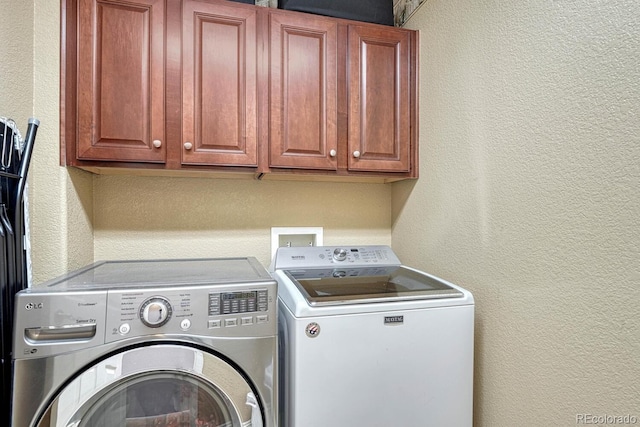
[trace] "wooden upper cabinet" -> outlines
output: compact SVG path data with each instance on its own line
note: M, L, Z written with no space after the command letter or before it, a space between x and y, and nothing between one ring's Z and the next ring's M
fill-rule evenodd
M76 154L78 159L89 160L112 160L154 162L164 162L165 158L164 41L164 0L129 0L125 3L107 0L78 0L77 115L77 129Z
M199 1L185 0L183 11L182 44L182 137L181 158L183 164L234 166L257 166L257 9L252 7L225 6L218 3L207 3Z
M386 182L418 177L417 142L417 32L399 28L219 0L62 0L61 103L61 163L107 174L110 167L167 170L247 172L259 177L270 174L318 176L348 180L354 177Z
M415 143L412 139L411 106L412 94L410 52L411 44L410 32L388 27L350 25L348 32L349 45L348 64L349 106L348 169L356 171L409 172L411 167L411 145Z
M337 25L336 21L312 15L277 13L270 13L270 39L269 80L270 84L269 133L270 167L335 170L337 166Z

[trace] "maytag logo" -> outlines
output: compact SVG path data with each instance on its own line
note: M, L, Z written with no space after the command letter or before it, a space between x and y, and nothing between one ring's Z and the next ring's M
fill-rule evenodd
M303 255L295 255L291 256L292 260L305 260L306 257Z
M400 315L396 316L385 316L384 319L384 324L387 325L398 325L403 324L404 320L404 316L403 315Z

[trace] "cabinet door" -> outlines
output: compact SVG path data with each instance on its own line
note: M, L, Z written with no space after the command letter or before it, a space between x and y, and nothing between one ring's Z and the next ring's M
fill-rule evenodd
M348 78L349 90L349 133L348 140L349 154L348 169L356 171L373 171L406 172L410 170L410 94L410 37L407 31L387 27L351 25L349 29Z
M234 5L211 4L189 0L184 2L183 25L183 59L182 160L183 164L235 166L257 166L257 41L256 36L257 12L255 7Z
M126 2L106 0L79 0L78 5L78 18L77 127L77 155L78 159L155 162L165 162L164 42L164 0L130 0Z
M337 21L311 15L270 13L270 112L269 127L270 167L279 167L334 170L337 166L336 156L337 150Z

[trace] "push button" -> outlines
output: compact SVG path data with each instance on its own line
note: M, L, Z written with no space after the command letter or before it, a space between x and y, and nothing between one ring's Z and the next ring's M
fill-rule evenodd
M268 315L258 315L256 318L258 324L265 323L269 322L268 321Z
M241 320L241 325L252 325L253 323L253 317L242 317Z
M238 325L238 323L237 318L228 318L230 319L225 319L224 326L227 327L234 327Z
M208 323L208 328L211 329L215 328L219 328L221 327L221 323L220 319L217 319L213 320L209 320Z

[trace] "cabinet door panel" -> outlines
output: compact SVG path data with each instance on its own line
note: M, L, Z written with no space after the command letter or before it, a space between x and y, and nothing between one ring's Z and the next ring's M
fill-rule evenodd
M270 163L270 167L283 167L336 170L337 164L336 159L337 141L337 25L335 21L304 15L302 20L298 15L270 14L270 29Z
M349 159L348 170L407 172L410 167L410 55L410 38L406 31L377 27L349 26Z
M241 166L257 166L257 55L256 22L257 16L256 8L240 8L186 0L184 8L183 35L183 135L182 163L187 164L199 164Z
M78 3L79 19L77 92L78 96L78 130L77 155L78 159L163 162L165 158L164 61L164 0L133 0L126 3L108 1L82 0Z

